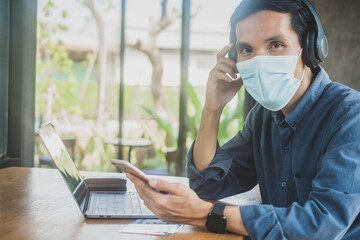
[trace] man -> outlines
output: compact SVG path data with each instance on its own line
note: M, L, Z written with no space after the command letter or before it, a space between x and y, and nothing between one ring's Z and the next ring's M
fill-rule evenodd
M135 184L138 191L147 206L164 221L178 222L199 226L206 226L210 231L219 232L228 231L249 236L256 239L360 239L360 94L352 89L330 81L325 71L317 65L327 54L326 38L322 38L315 45L312 41L322 35L320 23L305 0L243 0L231 18L231 31L236 35L236 43L225 47L217 54L217 64L210 73L207 85L205 105L202 111L202 118L197 138L188 154L188 174L192 190L182 185L154 179L146 183L131 175L127 175ZM242 86L259 102L250 112L241 131L222 147L217 144L218 127L221 113L224 107ZM203 199L215 200L249 190L259 183L262 200L262 205L236 207L208 201ZM237 58L232 60L225 56L235 46ZM163 194L153 189L168 192ZM315 36L308 34L315 32Z

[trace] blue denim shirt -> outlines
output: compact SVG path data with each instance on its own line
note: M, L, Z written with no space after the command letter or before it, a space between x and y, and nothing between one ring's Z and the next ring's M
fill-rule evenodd
M272 112L257 104L249 114L241 131L222 147L218 146L215 157L207 168L200 173L192 163L192 155L193 147L189 150L187 170L191 188L203 199L218 199L246 191L259 184L262 200L262 205L244 206L240 207L243 223L250 236L255 239L360 239L360 93L345 86L331 81L325 71L321 69L314 81L292 113L285 119L281 111Z

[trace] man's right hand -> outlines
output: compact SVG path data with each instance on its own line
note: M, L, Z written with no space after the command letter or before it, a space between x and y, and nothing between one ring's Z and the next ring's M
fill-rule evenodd
M206 89L206 95L204 109L209 112L216 113L221 113L226 104L232 99L239 90L243 84L241 78L237 77L236 73L238 73L236 66L236 62L224 56L230 51L234 44L229 44L222 49L217 55L217 63L214 68L210 72ZM226 74L228 74L234 79L232 79Z
M210 73L209 78L207 83L205 104L202 113L201 121L197 137L194 145L193 156L193 164L200 172L207 168L214 157L216 152L219 124L221 113L226 104L232 99L242 86L242 82L241 78L237 78L237 70L235 61L229 59L225 57L232 47L234 45L230 44L223 48L217 55L217 63ZM233 79L232 79L226 74L228 73Z

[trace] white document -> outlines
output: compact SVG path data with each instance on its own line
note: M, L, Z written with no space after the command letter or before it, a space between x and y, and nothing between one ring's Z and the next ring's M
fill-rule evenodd
M142 234L149 235L172 235L179 231L182 227L184 225L180 224L166 223L161 221L158 219L139 219L134 222L123 227L120 231L122 233Z
M261 197L259 187L259 185L256 185L253 189L247 192L238 194L233 196L227 197L219 200L219 201L232 205L240 206L251 205L257 205L261 204Z

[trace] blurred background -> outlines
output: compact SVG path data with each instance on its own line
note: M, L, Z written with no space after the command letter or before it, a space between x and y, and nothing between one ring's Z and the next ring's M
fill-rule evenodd
M239 0L213 1L200 0L192 2L190 11L188 67L185 88L187 95L185 113L180 116L182 24L182 0L136 0L126 1L124 21L124 38L125 44L124 55L120 56L121 34L121 1L109 0L67 0L61 1L39 0L37 26L35 127L39 128L50 120L54 123L59 134L70 147L69 151L80 170L105 171L116 171L109 160L117 157L128 160L142 169L149 169L147 173L184 175L184 157L179 151L179 119L183 118L186 126L185 145L187 150L195 138L200 121L200 117L208 75L216 62L216 53L228 43L230 17ZM237 132L243 124L243 92L241 91L224 111L219 139L221 145ZM52 165L46 163L47 151L38 137L35 141L35 166L47 167ZM180 160L183 169L175 169ZM123 109L120 119L119 111L121 103ZM124 91L120 100L120 89ZM121 66L121 57L125 60ZM119 125L122 129L119 136ZM121 137L120 143L116 138Z
M68 148L78 168L82 170L99 171L117 171L110 163L110 158L119 158L128 160L149 174L172 175L184 175L185 163L184 153L188 150L197 133L208 74L216 62L216 53L228 43L229 30L229 19L239 0L214 1L202 0L191 1L173 0L65 0L61 1L47 0L38 0L37 11L35 129L50 121L53 122ZM329 56L323 66L333 81L341 82L359 91L360 87L357 77L359 74L360 34L358 9L360 10L359 1L315 0L315 4L320 15L329 43ZM224 111L221 120L219 135L220 145L232 137L242 126L244 119L244 93L242 89ZM38 167L52 167L47 151L37 136L35 136L34 165ZM184 11L184 1L188 4L188 10Z

